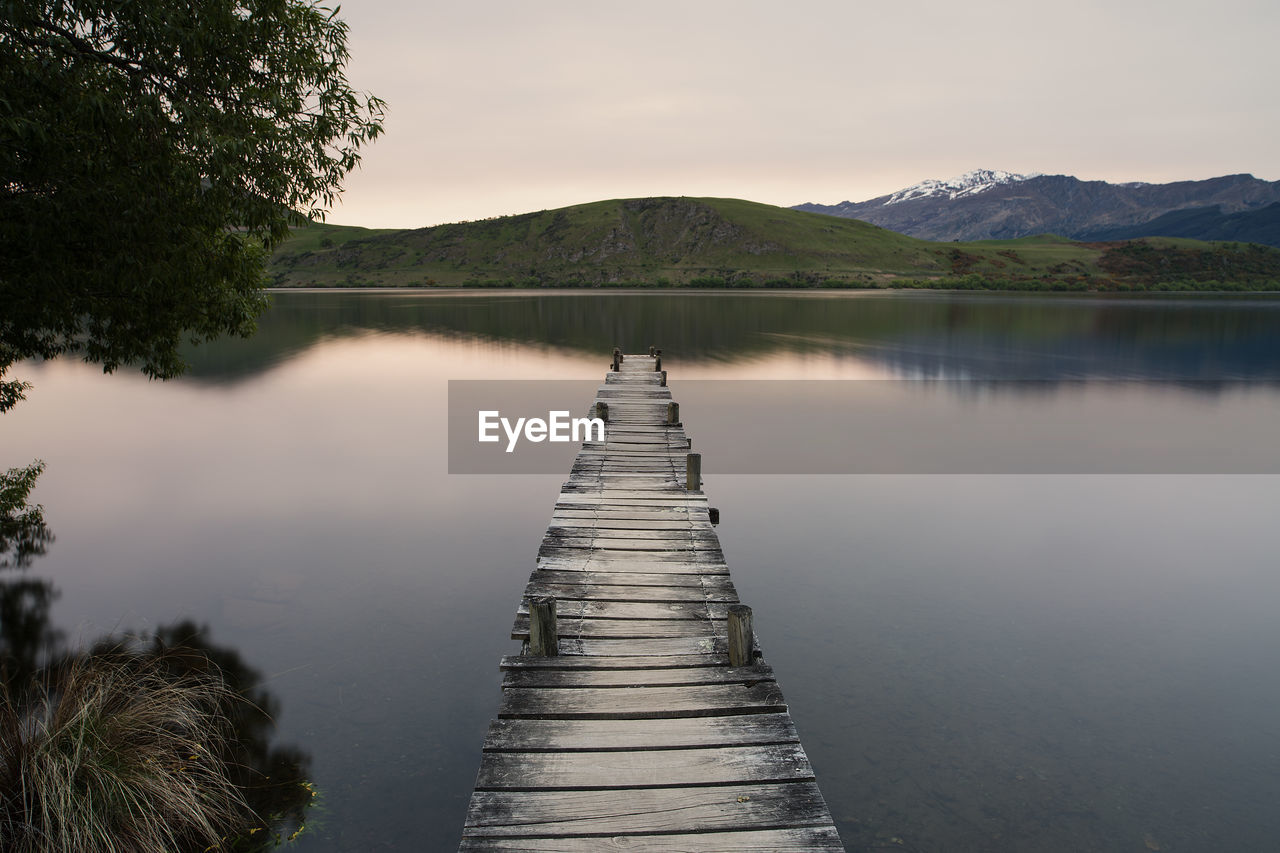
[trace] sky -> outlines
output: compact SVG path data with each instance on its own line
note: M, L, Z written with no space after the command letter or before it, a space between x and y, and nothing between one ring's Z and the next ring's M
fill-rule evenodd
M750 0L470 2L346 0L339 15L349 24L349 81L389 102L384 135L369 147L328 222L371 227L415 227L534 211L611 198L668 195L736 197L784 206L871 199L929 178L948 178L976 168L1072 175L1090 180L1167 182L1241 173L1280 180L1280 49L1280 4L1269 0L1037 3L1030 0L796 0L786 3Z

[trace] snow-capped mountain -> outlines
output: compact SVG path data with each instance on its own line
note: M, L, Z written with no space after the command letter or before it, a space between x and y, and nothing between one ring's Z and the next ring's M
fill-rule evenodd
M1024 175L998 170L977 169L967 172L960 176L944 180L929 179L894 193L882 204L891 205L910 200L944 196L951 200L961 197L975 195L995 187L1039 176L1039 173Z
M1280 201L1280 182L1269 182L1244 174L1166 184L1089 182L1065 175L1022 174L993 170L975 170L948 180L927 180L894 193L858 203L847 201L834 205L800 204L795 209L862 220L913 236L940 241L1014 238L1052 232L1077 239L1120 239L1119 235L1138 236L1148 223L1160 222L1151 233L1214 239L1236 239L1280 245L1274 211L1263 210ZM1167 230L1174 224L1179 230L1173 234Z

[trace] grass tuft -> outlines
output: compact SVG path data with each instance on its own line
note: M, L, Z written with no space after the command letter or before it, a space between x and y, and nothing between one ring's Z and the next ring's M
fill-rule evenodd
M231 735L226 709L239 700L216 672L176 672L163 655L141 655L118 649L71 659L32 691L20 696L6 688L0 696L0 847L13 853L96 852L106 853L220 850L225 839L238 837L254 819L223 758Z

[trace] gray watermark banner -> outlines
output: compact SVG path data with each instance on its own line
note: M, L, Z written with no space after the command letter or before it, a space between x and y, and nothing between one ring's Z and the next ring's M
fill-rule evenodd
M872 380L671 380L671 397L679 404L683 428L710 474L1280 474L1280 383L1161 380ZM585 380L449 380L448 458L450 474L567 474L584 438L597 398L610 402L620 386Z

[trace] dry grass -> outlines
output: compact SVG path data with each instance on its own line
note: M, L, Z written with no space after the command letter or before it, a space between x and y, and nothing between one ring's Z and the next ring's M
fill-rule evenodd
M7 853L98 853L137 853L218 850L224 839L238 836L253 818L223 759L230 733L225 708L239 700L216 674L176 674L162 657L117 652L73 658L32 695L15 696L6 691L0 699L0 846Z

